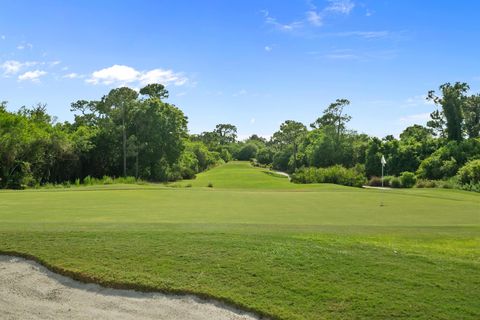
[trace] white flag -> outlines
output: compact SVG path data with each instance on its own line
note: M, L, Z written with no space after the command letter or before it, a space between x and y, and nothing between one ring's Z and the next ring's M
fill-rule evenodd
M382 154L381 161L382 166L383 166L387 163L386 162L385 158Z

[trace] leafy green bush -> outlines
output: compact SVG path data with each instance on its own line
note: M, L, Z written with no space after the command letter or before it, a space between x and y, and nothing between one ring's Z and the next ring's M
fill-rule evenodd
M88 175L89 176L86 176L83 180L83 184L86 185L90 185L94 184L92 182L92 177Z
M437 182L434 180L423 179L419 179L418 181L417 179L416 187L419 188L434 188L437 186Z
M402 184L400 178L396 177L393 177L390 181L390 186L393 188L402 188Z
M380 177L374 176L369 180L368 184L369 186L378 187L382 187L382 178ZM384 176L383 181L383 187L390 187L391 185L391 180L396 177L390 176Z
M102 178L102 183L105 185L113 184L114 182L114 181L111 177L104 175Z
M472 185L479 184L480 182L480 159L476 160L473 160L468 162L461 168L459 170L457 175L459 183L462 185Z
M229 149L222 149L220 153L220 157L224 160L222 161L228 162L232 160L233 158L231 154L228 150Z
M326 168L304 167L298 170L293 175L292 173L291 181L295 183L330 183L357 187L361 187L367 182L363 172L359 172L358 168L350 168L348 169L340 165L336 165L331 167Z
M120 184L134 184L140 182L141 180L134 178L136 177L130 176L126 176L128 177L119 177L114 180L115 183Z
M381 177L374 176L373 175L369 181L368 180L368 185L370 186L377 187L381 187L382 185L382 181Z
M264 165L271 164L273 160L273 151L269 148L262 148L264 149L260 149L257 153L256 158L259 163Z
M401 185L405 188L412 188L416 183L417 179L414 173L406 171L401 173L400 178Z
M239 160L249 160L256 157L258 151L258 147L254 144L250 143L244 145L237 154L236 157Z
M480 183L475 184L471 183L473 184L468 184L462 185L461 184L460 189L469 191L478 192L480 193Z
M457 173L458 169L464 165L468 161L480 158L480 139L469 139L461 142L451 141L446 145L440 148L428 157L422 161L417 171L417 176L422 179L432 179L439 180L448 178L453 176Z
M396 177L392 176L384 176L383 180L384 184L383 182L384 187L391 187L391 180Z
M207 187L212 188L213 188L213 183L209 182L207 186Z

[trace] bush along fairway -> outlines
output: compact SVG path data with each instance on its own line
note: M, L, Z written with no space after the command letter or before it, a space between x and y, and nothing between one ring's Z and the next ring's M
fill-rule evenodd
M171 292L187 292L219 299L272 318L289 319L480 319L480 195L465 191L441 189L417 189L371 190L327 184L300 185L292 183L285 177L269 173L267 169L253 167L247 162L231 162L199 174L197 178L167 185L110 185L46 190L0 191L0 253L13 253L34 257L51 268L75 277L112 286Z

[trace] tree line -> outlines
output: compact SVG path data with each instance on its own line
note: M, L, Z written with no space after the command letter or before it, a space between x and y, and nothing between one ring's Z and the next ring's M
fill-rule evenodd
M426 126L415 125L408 127L396 138L390 135L380 139L347 128L351 118L346 111L350 103L347 99L338 99L329 105L309 127L295 120L286 120L269 140L255 134L243 141L238 141L236 125L219 123L213 130L189 135L187 127L188 119L178 107L166 102L169 93L162 84L150 84L138 91L125 87L114 89L100 99L92 101L80 100L71 104L71 110L75 115L74 121L61 123L47 113L45 105L39 104L30 108L23 107L14 113L6 110L6 102L0 103L0 188L18 188L94 178L127 176L150 181L169 181L195 177L196 173L233 159L251 160L254 164L292 173L294 182L330 182L351 185L362 185L368 179L374 183L381 170L380 158L383 154L387 161L386 171L390 180L399 177L406 180L418 179L423 181L455 179L471 189L479 188L480 179L480 94L468 95L469 87L466 83L446 83L439 87L440 92L430 91L427 96L437 107Z

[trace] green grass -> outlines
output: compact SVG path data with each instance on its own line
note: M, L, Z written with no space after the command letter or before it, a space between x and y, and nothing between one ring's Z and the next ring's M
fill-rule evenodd
M219 298L260 313L286 319L413 319L480 319L480 195L473 193L441 189L367 190L330 185L297 185L289 183L287 178L265 173L265 169L253 168L247 163L234 162L198 175L196 180L172 184L177 188L158 185L122 185L48 190L0 191L0 251L32 255L58 271L109 285L176 292L190 292ZM206 188L210 181L214 188Z

